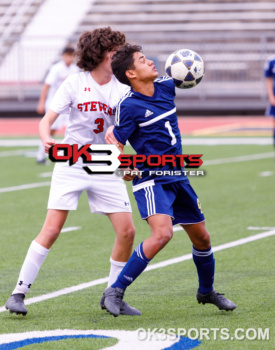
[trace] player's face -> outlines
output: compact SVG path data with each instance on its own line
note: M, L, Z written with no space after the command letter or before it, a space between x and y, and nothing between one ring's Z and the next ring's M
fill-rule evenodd
M135 66L134 72L138 80L143 81L154 80L158 75L158 73L154 64L152 60L147 59L143 53L139 52L135 52L133 55L134 61L134 68Z
M74 62L74 55L72 54L63 54L62 57L66 65L69 66Z

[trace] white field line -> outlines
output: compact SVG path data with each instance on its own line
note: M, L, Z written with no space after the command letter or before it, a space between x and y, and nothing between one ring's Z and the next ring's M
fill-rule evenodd
M215 165L228 163L241 162L259 159L269 158L273 158L274 157L274 153L272 152L268 152L270 153L265 153L250 155L234 157L231 158L217 159L206 161L204 161L203 165ZM16 186L4 188L0 188L0 193L11 192L21 190L29 189L38 187L42 187L50 185L50 182L43 182L39 183L35 183L27 184Z
M242 137L238 138L230 137L232 138L227 138L223 137L225 138L182 138L182 145L201 145L205 146L226 145L271 145L273 142L271 137L246 137L242 138Z
M49 181L45 182L41 182L37 183L25 184L17 186L8 187L4 188L0 188L0 193L12 192L16 191L29 189L42 187L49 186L51 182Z
M207 160L203 162L203 165L216 165L228 163L244 162L245 161L256 160L269 158L273 158L274 156L274 152L270 152L266 153L256 154L240 156L236 157L226 158L221 159Z
M75 226L71 227L63 228L61 231L61 233L65 233L73 231L79 230L82 228L80 227Z
M28 147L39 146L40 140L41 139L5 139L1 140L0 138L0 146L3 147Z
M40 142L40 138L34 139L1 139L0 137L0 147L30 147L39 146ZM55 138L55 140L57 143L61 143L62 142L62 138Z
M259 175L262 177L268 177L273 175L274 173L274 171L263 171L265 172L261 172Z
M43 172L45 173L41 173L38 175L40 178L44 178L51 177L53 173L53 172Z
M0 152L0 157L6 157L17 156L22 155L26 152L25 151L19 150L15 150L11 151L4 151Z
M37 151L38 150L12 150L10 151L1 151L0 153L0 157L6 157L19 156L32 157L30 158L36 157Z
M241 245L267 237L274 235L275 235L275 230L271 230L273 231L267 231L259 234L234 241L224 244L212 248L213 252L215 252L229 248L230 248ZM180 257L169 259L165 261L151 265L148 266L145 271L148 271L167 266L187 260L193 259L192 258L192 254L187 254L185 255Z
M199 137L195 138L182 138L182 145L203 145L207 146L220 145L271 145L273 142L271 137L234 137L212 138L208 138ZM38 146L40 142L40 139L0 139L0 147L29 147ZM63 139L56 139L56 143L61 143Z
M246 228L249 230L275 230L275 227L256 227L250 226Z
M81 290L108 282L108 277L103 278L92 281L63 289L58 291L35 297L25 300L25 304L27 305L46 300L71 293ZM251 236L214 247L212 248L214 252L220 251L226 249L238 246L261 239L275 235L275 230L271 230L273 231L268 231L264 232ZM157 263L147 267L144 272L146 272L178 263L181 262L192 259L192 254L187 254L182 256L175 258L170 259ZM0 312L6 311L5 306L0 307Z

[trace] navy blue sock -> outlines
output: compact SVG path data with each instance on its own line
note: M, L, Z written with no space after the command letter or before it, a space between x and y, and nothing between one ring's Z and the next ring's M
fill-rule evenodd
M115 282L112 286L114 288L118 287L119 288L126 289L144 270L147 266L150 261L150 260L145 257L143 250L143 241L142 243L138 245L132 255L123 269Z
M213 289L214 278L215 268L215 260L213 256L212 248L210 247L209 249L205 250L201 250L195 249L193 246L193 259L196 266L199 280L199 289L202 294L206 294L210 293Z

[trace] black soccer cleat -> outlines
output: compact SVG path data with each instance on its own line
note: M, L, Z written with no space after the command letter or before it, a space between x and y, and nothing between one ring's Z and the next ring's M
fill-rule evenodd
M139 316L142 314L139 310L132 307L123 300L122 301L122 302L120 310L120 314L123 315L135 316ZM101 309L106 309L105 304L104 306L105 296L105 292L103 292L103 294L101 298L100 303Z
M105 296L104 305L107 311L115 317L119 316L122 304L124 294L124 290L120 288L118 288L108 287L104 292Z
M18 315L22 314L25 317L28 311L25 306L24 302L25 296L25 294L14 294L10 296L5 305L5 308L11 313L15 313Z
M204 304L208 303L212 304L216 306L221 310L232 311L236 308L236 306L232 301L228 299L223 296L224 294L216 292L214 289L211 292L207 294L202 294L198 289L196 297L198 302Z

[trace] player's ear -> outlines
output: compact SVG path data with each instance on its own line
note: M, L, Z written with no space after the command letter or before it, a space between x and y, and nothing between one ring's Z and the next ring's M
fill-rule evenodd
M125 73L126 77L129 79L133 79L136 75L135 70L127 70Z

